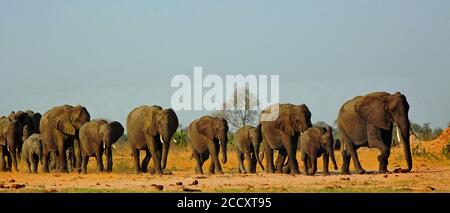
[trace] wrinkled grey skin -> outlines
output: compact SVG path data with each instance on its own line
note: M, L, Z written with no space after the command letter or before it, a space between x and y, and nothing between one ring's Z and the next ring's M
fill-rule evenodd
M300 148L302 156L302 160L304 165L305 170L304 171L306 175L314 175L317 170L317 159L323 155L323 175L329 175L328 165L330 157L333 163L335 170L338 170L334 154L334 142L333 135L331 127L327 127L319 127L311 128L305 131L302 135L300 139Z
M166 168L170 144L173 136L179 125L178 119L176 113L171 109L164 109L159 106L154 105L152 106L141 106L136 108L128 114L126 128L127 130L128 140L134 159L136 173L147 172L148 165L151 158L153 157L154 171L158 174L163 174L163 169ZM145 157L140 164L140 150L145 150L146 153Z
M218 118L210 116L202 116L202 117L194 121L189 125L188 129L188 133L189 143L191 147L193 155L196 161L196 174L203 174L202 166L204 162L211 156L211 163L209 169L209 174L223 174L221 165L219 161L219 154L220 148L222 151L222 163L226 164L227 160L227 148L228 138L227 134L228 130L228 125L226 120L222 118Z
M117 121L109 122L102 120L94 120L83 125L80 129L80 143L82 151L82 172L87 174L87 166L89 157L96 157L97 163L97 167L99 172L103 172L103 162L102 158L104 151L106 156L107 162L107 166L106 171L111 173L112 169L112 147L124 133L124 129L122 125Z
M38 172L38 167L39 161L42 165L43 150L42 152L42 137L38 134L33 134L25 140L25 141L22 148L22 152L23 158L27 166L28 172L31 173L31 172L36 173Z
M399 137L403 145L404 154L407 165L407 169L402 169L402 172L410 172L412 168L412 160L409 137L411 125L408 117L409 107L408 101L404 95L398 92L394 94L390 94L385 92L375 92L363 96L359 96L345 103L340 109L337 122L340 131L342 143L341 149L343 158L342 174L350 174L349 167L351 158L358 174L362 174L366 173L360 163L358 158L357 149L361 147L378 148L381 154L378 157L380 173L387 173L388 160L390 153L394 123L399 129Z
M262 140L260 140L260 136L258 133L256 128L249 125L245 125L237 130L234 137L234 144L236 149L236 153L238 161L238 173L256 173L256 167L257 161L261 167L264 171L264 166L263 166L259 157L260 144ZM246 160L247 166L246 168L243 163L244 159Z

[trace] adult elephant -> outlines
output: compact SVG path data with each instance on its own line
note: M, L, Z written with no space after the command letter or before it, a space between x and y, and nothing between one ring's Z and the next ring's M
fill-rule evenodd
M105 120L94 120L83 125L80 129L80 143L82 154L82 169L83 173L87 173L87 166L89 157L96 157L97 163L97 167L99 172L103 172L103 163L102 158L104 151L106 156L107 162L107 166L106 171L111 173L112 169L112 148L119 138L123 135L124 129L122 125L118 121L108 122Z
M43 172L49 172L49 163L50 157L58 162L57 170L61 172L68 172L66 152L69 149L73 148L75 152L76 168L80 172L81 162L81 151L79 145L79 130L82 125L90 121L90 115L87 109L83 106L77 105L79 106L62 105L64 106L58 106L51 109L44 114L40 122L40 130L42 138L43 148Z
M20 142L21 144L22 130L22 125L19 120L11 120L10 116L6 117L2 116L0 119L0 171L11 171L13 164L16 171L18 171L17 165L17 161L20 155L18 149Z
M21 155L23 143L32 133L33 127L33 121L28 116L25 112L21 111L16 112L12 111L7 117L2 117L2 123L0 127L1 131L0 142L0 147L1 145L3 150L0 154L3 162L6 155L8 158L8 165L2 168L9 168L6 170L10 171L13 164L16 171L18 171L17 165Z
M169 148L171 140L179 125L178 119L176 113L171 109L164 109L159 106L154 105L152 106L141 106L136 108L128 114L126 127L129 141L135 162L135 168L137 173L143 172L147 172L148 164L152 156L156 174L163 174L163 171L166 167ZM141 164L139 164L140 150L146 150L146 155Z
M269 173L275 173L275 167L273 161L273 151L278 149L278 156L276 168L276 173L283 173L283 165L287 156L288 158L289 171L293 174L300 174L298 164L296 159L296 155L298 143L298 138L302 132L306 131L308 128L312 127L311 118L311 112L305 104L297 105L287 103L287 104L278 104L278 116L273 118L270 120L266 119L262 120L261 117L272 114L273 109L277 107L271 106L262 111L260 117L260 121L258 127L258 131L262 136L266 158L266 171Z
M358 148L363 147L378 148L382 153L378 156L379 166L379 172L384 173L388 172L387 168L390 151L394 123L399 129L397 137L403 142L403 147L407 168L402 170L402 172L409 172L412 168L412 160L409 137L410 133L410 122L408 116L408 112L410 107L405 96L398 92L394 94L390 94L385 92L375 92L363 96L359 96L347 102L341 107L338 118L338 127L340 131L342 143L341 147L343 159L342 174L350 174L349 169L350 159L352 159L357 172L361 174L365 172L359 161L357 153Z
M223 174L221 165L219 161L219 150L222 149L222 162L224 165L227 161L227 148L228 138L227 134L228 130L228 124L226 119L209 116L202 116L202 117L194 121L189 125L188 130L189 143L191 147L193 155L196 161L196 174L203 174L202 166L205 161L211 156L211 163L209 169L209 173L212 174L216 173L219 174Z
M259 164L264 171L264 166L263 166L259 157L260 146L261 140L256 128L250 125L246 125L236 130L234 137L234 142L236 150L238 161L238 171L241 173L256 173L256 163L260 163ZM243 163L244 159L245 159L247 163L247 167L246 169Z

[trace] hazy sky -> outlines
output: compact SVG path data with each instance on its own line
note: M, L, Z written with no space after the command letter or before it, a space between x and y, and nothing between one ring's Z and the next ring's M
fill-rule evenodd
M331 123L336 119L339 108L347 99L373 91L403 92L411 105L410 119L419 123L430 121L433 126L445 126L450 119L450 0L415 0L267 1L180 1L96 1L0 0L0 114L4 115L13 110L32 109L43 112L56 105L71 104L81 104L87 107L93 118L106 118L123 122L128 112L137 106L145 104L158 104L169 108L171 95L177 88L170 88L170 81L175 74L193 75L193 66L202 65L205 74L280 74L280 102L305 103L311 108L313 122L322 120ZM199 116L208 112L196 111L178 111L178 116L182 124L186 125Z

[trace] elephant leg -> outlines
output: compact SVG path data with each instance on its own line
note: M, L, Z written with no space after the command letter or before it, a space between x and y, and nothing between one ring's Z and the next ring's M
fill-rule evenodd
M307 153L302 153L302 158L304 169L304 173L307 175L309 175L309 171L310 165L308 165L308 161L309 157L305 154Z
M25 161L28 172L29 173L33 172L31 171L31 167L30 160L28 158L24 158L26 159L23 161Z
M278 157L276 163L276 173L282 174L283 172L283 166L286 159L286 154L287 156L286 150L282 149L278 151Z
M67 162L66 150L64 144L65 141L64 140L63 135L56 135L56 142L58 150L59 160L59 169L58 167L59 172L61 172L68 173Z
M152 156L149 150L147 148L145 151L146 153L144 158L141 163L141 171L142 173L146 173L148 170L148 165L150 160Z
M315 174L317 171L317 156L313 155L309 158L311 162L311 166L310 171L309 170L310 175L315 175Z
M0 145L0 170L1 172L5 171L6 167L5 165L6 161L5 163L4 147L3 145Z
M256 173L257 161L256 156L253 154L251 157L251 167L250 172L252 173Z
M139 159L140 157L140 153L138 149L132 148L132 152L135 163L135 170L138 175L141 172Z
M212 174L216 173L221 174L223 173L222 170L219 160L219 157L218 159L220 145L215 146L217 145L211 141L208 145L208 150L210 154L211 158L211 162L210 169L209 173Z
M10 151L13 164L15 170L16 172L20 171L18 169L17 155L17 151L14 149L12 149L10 148L11 151Z
M159 140L156 140L155 137L147 135L146 134L147 147L150 151L150 152L153 157L153 161L154 165L155 173L158 174L162 175L163 173L161 165L161 158L162 157L158 156L157 144L155 143L159 143Z
M75 168L75 169L79 174L81 171L82 157L81 152L81 148L80 144L79 139L75 139L74 142L74 148L73 146L74 153L74 157L71 159L73 160L72 165L75 166L71 169Z
M269 173L275 173L274 165L273 160L273 150L266 144L268 143L263 143L265 144L264 149L265 147L264 151L266 156L266 168L267 168L266 172Z
M50 167L51 170L57 170L59 166L58 165L59 161L58 163L58 157L55 151L51 151L53 152L50 152L50 158L51 162Z
M103 155L102 151L98 150L97 149L96 156L97 164L97 168L98 172L103 172L104 170L104 166L103 164L102 153Z
M194 152L192 152L196 162L196 169L195 167L196 174L203 174L202 166L202 162L200 154L198 154L193 151Z
M345 136L342 136L343 140L345 138L344 142L347 149L347 151L350 155L350 157L353 161L355 168L359 174L364 174L365 172L361 165L358 157L357 150L353 143L350 139Z
M245 173L245 168L243 164L243 154L238 150L236 150L236 155L238 162L238 173Z
M49 155L48 153L44 153L43 156L43 161L42 172L47 173L49 172Z
M379 173L384 174L388 172L387 165L388 167L388 159L390 155L390 148L383 143L377 143L376 147L380 150L380 155L378 156L379 166Z
M350 173L350 169L349 171L351 156L346 150L342 150L342 153L341 151L343 161L342 165L341 174L345 175L349 175Z
M12 165L13 160L12 162L12 157L10 152L7 152L7 158L6 171L8 172L12 172L12 168L13 164Z
M324 152L322 159L323 157L323 175L325 176L330 175L328 166L329 164L329 154L325 153Z
M245 168L244 168L247 173L253 173L252 159L251 154L248 150L246 154L245 152L244 158L245 157L247 167Z
M89 159L88 155L87 157L86 155L83 151L82 154L81 160L82 162L81 169L83 174L87 174L87 167Z
M33 173L37 173L37 169L39 161L38 157L33 155L33 157L32 155L30 159L31 163L31 169Z

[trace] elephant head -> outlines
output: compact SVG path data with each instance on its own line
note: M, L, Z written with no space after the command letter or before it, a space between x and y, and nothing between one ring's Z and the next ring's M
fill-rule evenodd
M410 107L405 96L398 92L394 94L382 93L375 93L364 96L360 102L355 105L355 110L359 115L362 118L367 122L381 129L387 130L391 130L393 124L395 124L399 129L397 136L399 141L402 141L407 168L404 172L409 172L412 168L412 160L409 137L410 133L410 126L411 126L408 115L409 109Z
M281 130L285 133L293 137L295 133L299 133L303 132L312 127L311 118L311 113L308 108L305 104L300 105L286 104L280 106L280 112L278 118L275 123L276 127Z
M160 107L158 107L152 121L148 121L148 123L144 124L144 129L151 135L156 136L158 135L163 147L162 149L161 164L162 169L165 169L167 164L168 152L170 147L170 143L174 134L176 131L179 125L178 119L176 113L171 109L163 109Z
M67 135L75 136L82 125L90 121L90 115L85 107L81 106L77 106L73 107L66 105L61 112L57 113L54 117L54 121L53 122L57 129Z
M221 148L222 158L222 163L226 164L227 160L227 154L228 132L228 124L226 120L222 118L217 118L210 116L202 116L204 117L200 118L196 124L196 128L198 132L210 140L217 141L219 142Z
M124 129L122 125L118 122L114 121L109 123L105 122L99 128L99 133L100 139L103 144L103 148L105 151L105 153L107 161L107 171L112 171L112 152L111 147L115 146L114 145L120 138L123 134L124 133Z
M320 144L322 149L326 151L329 155L336 171L338 168L335 158L334 153L334 142L332 128L329 126L325 127L322 127L320 128L321 132L321 141L320 139L321 144Z
M42 144L40 139L37 139L33 141L32 145L31 149L32 148L33 153L35 153L39 158L39 162L40 160L41 165L43 165L43 149ZM39 137L41 136L36 136Z
M39 133L40 119L41 121L42 115L40 113L31 111L32 110L26 110L28 111L24 111L26 112L32 123L32 129L33 133Z

